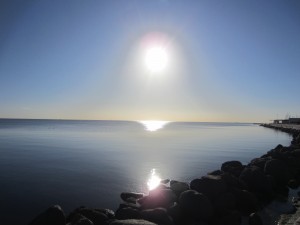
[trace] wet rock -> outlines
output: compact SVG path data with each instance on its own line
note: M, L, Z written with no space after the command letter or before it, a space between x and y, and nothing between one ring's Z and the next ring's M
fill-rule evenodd
M260 216L256 213L252 213L249 217L249 225L263 225L263 222Z
M109 223L109 225L156 225L158 224L149 221L143 220L127 219L129 220L116 220Z
M142 217L140 213L137 209L131 208L119 208L116 212L116 218L120 220L129 219L142 219Z
M213 208L212 204L208 198L205 195L193 190L189 190L182 193L181 194L179 198L179 204L182 209L186 214L191 216L192 218L199 219L205 219L211 217L213 214Z
M221 194L227 191L227 187L226 183L222 180L220 176L207 175L209 176L205 176L199 179L195 179L191 181L190 186L191 189L203 194L212 200L216 198Z
M54 205L46 210L46 211L37 216L29 225L54 225L52 224L59 225L64 225L66 224L66 220L65 215L62 209L59 205Z
M188 184L184 182L174 181L176 180L171 180L170 185L171 190L174 191L175 194L179 195L183 192L190 189Z
M242 172L239 178L239 179L247 185L250 191L257 192L262 194L266 196L264 197L269 197L270 193L272 193L271 183L267 177L260 168L255 166L250 166L252 167L246 167Z
M239 177L240 174L243 169L243 166L241 162L237 161L226 161L228 162L224 162L221 167L221 171L230 173L231 174L237 177Z
M123 201L131 203L135 203L137 200L138 199L142 198L144 195L142 193L126 192L122 192L120 196Z
M152 209L144 210L141 212L142 218L148 221L150 221L158 224L169 225L173 225L173 221L171 217L168 214L166 209L162 208L154 208L156 209Z
M282 161L277 159L273 159L266 162L264 170L265 174L271 175L275 180L278 183L276 184L284 185L288 182L289 178L288 170L287 165Z

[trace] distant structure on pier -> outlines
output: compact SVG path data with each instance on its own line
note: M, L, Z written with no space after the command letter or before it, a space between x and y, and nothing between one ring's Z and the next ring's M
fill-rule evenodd
M279 119L273 120L273 123L276 124L300 124L300 118L290 118L288 119Z

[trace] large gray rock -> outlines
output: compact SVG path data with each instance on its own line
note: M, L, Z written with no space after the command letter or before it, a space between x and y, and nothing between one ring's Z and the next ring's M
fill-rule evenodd
M179 204L182 209L185 213L193 218L198 219L206 219L212 216L213 214L213 207L211 202L205 195L193 190L189 190L182 193L181 194L179 198Z
M109 225L156 225L158 224L149 221L143 220L130 219L126 220L116 220L109 223Z
M54 205L46 210L46 211L37 216L29 225L64 225L66 224L66 220L65 215L62 209L59 205Z
M214 200L216 198L221 194L226 192L227 190L227 186L223 179L219 176L207 175L209 176L205 176L199 179L195 179L191 181L190 186L191 189L203 194L209 198L210 200Z

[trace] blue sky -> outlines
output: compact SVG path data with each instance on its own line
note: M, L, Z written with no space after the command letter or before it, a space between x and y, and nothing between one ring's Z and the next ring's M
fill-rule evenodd
M292 116L300 116L299 86L300 82L300 4L299 0L279 1L243 1L233 0L225 1L203 0L196 1L162 0L130 0L100 1L92 0L36 1L5 1L0 2L0 118L34 118L79 119L154 120L266 122L270 119L283 118L288 114ZM168 44L169 61L166 70L152 76L143 63L143 48L141 43L151 34L160 34Z

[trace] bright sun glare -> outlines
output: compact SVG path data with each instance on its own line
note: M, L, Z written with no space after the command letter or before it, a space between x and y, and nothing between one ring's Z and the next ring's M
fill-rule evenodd
M157 176L154 168L153 170L152 168L150 177L147 183L148 189L151 190L152 190L159 186L161 179L158 175Z
M145 126L145 130L153 132L154 131L156 131L162 128L168 123L170 122L168 121L157 121L151 120L147 120L145 121L140 121L140 123L141 123Z
M149 47L146 51L145 58L145 63L147 68L152 72L158 72L162 71L166 67L168 60L168 56L166 50L166 49L161 46L151 46L153 47Z

